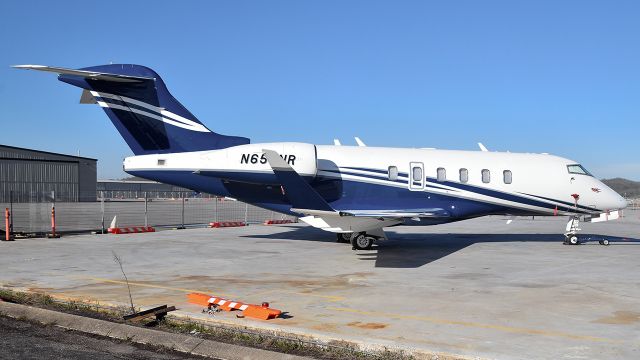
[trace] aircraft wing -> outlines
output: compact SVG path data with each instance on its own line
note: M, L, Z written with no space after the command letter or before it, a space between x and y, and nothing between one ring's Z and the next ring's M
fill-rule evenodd
M303 178L288 164L284 161L276 151L263 149L263 152L276 177L282 185L285 195L289 200L293 207L303 209L307 209L326 212L336 212L322 197L318 192L314 190L308 182Z
M385 218L381 217L363 216L359 217L353 216L341 216L339 212L322 214L306 209L292 209L293 211L308 215L300 218L300 220L310 225L323 230L336 233L355 232L360 232L364 231L369 232L391 226L397 225L404 222L403 218L393 217Z
M431 208L427 209L408 209L404 210L400 209L388 210L344 210L340 211L340 216L369 217L398 218L443 218L451 216L449 212L441 208Z
M62 75L71 75L83 77L89 79L101 80L119 82L140 82L150 80L156 80L151 77L143 77L124 75L99 72L92 71L71 69L41 65L14 65L13 68L31 70L50 72L56 73Z
M300 218L303 222L326 231L341 233L342 232L351 232L372 231L387 227L404 223L405 219L426 218L443 218L451 216L446 210L438 208L428 209L386 210L347 210L330 212L307 209L299 209L293 208L292 211L307 215Z
M376 230L403 223L405 218L438 217L448 217L449 213L441 208L395 210L349 210L337 211L331 207L317 191L274 151L264 149L263 152L274 173L282 185L285 195L292 205L291 211L306 215L299 219L310 225L331 232L355 232Z

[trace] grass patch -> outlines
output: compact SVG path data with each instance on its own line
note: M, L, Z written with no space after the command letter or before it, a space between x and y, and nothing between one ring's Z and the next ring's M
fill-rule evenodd
M413 356L401 350L384 349L380 351L366 351L361 349L355 344L344 341L334 341L327 343L320 342L309 338L280 333L266 330L256 331L212 324L203 324L195 320L171 319L165 319L159 326L170 331L188 334L197 334L197 336L217 341L285 353L311 357L318 359L341 359L366 360L371 359L394 360L405 360L414 359Z
M401 350L384 349L379 351L365 351L354 344L344 341L332 341L327 343L308 338L271 331L266 331L249 330L237 327L201 323L192 319L180 319L172 317L159 322L156 327L160 330L177 333L187 334L221 342L291 354L306 356L318 359L334 359L357 360L379 359L384 360L405 360L414 359L413 356ZM62 301L42 293L32 293L16 291L0 287L0 299L5 301L104 320L121 323L126 322L121 318L131 310L127 307L112 308L102 306L98 303L90 303L78 301ZM145 326L140 323L127 322L135 326Z
M110 321L123 322L122 317L127 309L119 308L114 308L102 306L98 303L93 303L77 301L64 301L56 299L47 294L34 292L26 292L16 291L4 288L0 288L0 299L9 302L20 304L78 315Z

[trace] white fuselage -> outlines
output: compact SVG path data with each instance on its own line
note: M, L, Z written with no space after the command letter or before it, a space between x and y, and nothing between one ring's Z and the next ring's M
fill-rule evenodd
M234 181L256 184L276 184L272 169L262 156L262 149L276 150L301 175L308 179L312 184L333 179L344 183L336 199L328 199L337 210L370 208L383 209L404 209L417 207L417 201L423 201L427 208L433 197L438 199L437 205L450 211L458 217L472 217L495 213L514 214L593 214L626 207L626 202L617 193L589 174L570 172L568 166L578 164L571 160L546 154L368 147L314 145L301 143L265 143L242 145L219 150L136 156L124 159L124 168L127 172L153 178L155 174L178 172L198 176L207 175L212 180ZM199 190L229 196L224 192L195 186L187 180L175 180L175 184ZM464 201L492 206L467 206ZM268 207L269 199L255 202ZM166 175L155 178L168 183ZM455 208L466 205L467 209ZM237 192L234 197L242 199Z

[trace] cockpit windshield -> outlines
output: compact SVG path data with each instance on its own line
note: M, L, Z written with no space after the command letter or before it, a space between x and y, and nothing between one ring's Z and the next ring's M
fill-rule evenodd
M586 170L582 165L578 164L570 164L572 165L567 165L568 171L571 174L578 174L590 176L594 176Z

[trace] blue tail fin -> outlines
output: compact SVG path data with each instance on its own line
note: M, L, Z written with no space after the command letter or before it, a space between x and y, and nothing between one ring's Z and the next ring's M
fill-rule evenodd
M225 148L250 143L249 139L242 137L220 135L211 131L171 95L160 76L148 67L128 64L112 64L85 68L77 70L28 65L23 68L56 72L60 74L58 80L85 89L81 102L95 102L102 107L133 152L137 155L208 150Z

